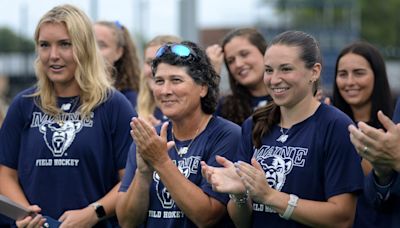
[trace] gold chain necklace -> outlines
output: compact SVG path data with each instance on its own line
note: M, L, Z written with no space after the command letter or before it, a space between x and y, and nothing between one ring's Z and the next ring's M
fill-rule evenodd
M173 129L171 130L172 132L172 138L174 142L174 146L177 153L180 157L181 157L187 153L190 148L190 147L196 138L198 134L200 128L201 127L197 128L194 138L192 139L188 145L189 146L179 148L179 151L176 145L176 143L174 135Z
M187 153L189 151L190 147L196 138L197 138L199 131L203 124L204 120L202 120L200 125L197 129L193 139L192 139L188 145L189 146L182 147L178 149L176 145L176 143L174 135L173 128L171 129L172 137L172 138L174 142L174 146L177 153L177 154L181 157ZM210 118L206 118L206 123L207 121L207 119L211 119Z

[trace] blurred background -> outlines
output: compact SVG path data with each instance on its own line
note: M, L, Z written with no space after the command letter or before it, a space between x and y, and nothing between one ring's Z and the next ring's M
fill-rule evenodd
M33 62L35 58L34 50L33 35L36 24L42 15L54 6L64 3L76 5L85 11L93 21L100 20L117 20L131 31L133 38L141 51L144 43L156 35L165 34L177 35L189 40L197 42L204 48L211 44L218 43L225 33L233 28L244 27L257 27L265 36L269 40L278 33L289 29L302 30L315 36L320 42L323 54L324 66L322 78L323 88L326 94L330 95L332 88L335 60L340 49L350 42L357 40L365 40L377 46L385 57L392 91L396 95L400 95L400 18L398 14L400 7L400 0L373 1L365 0L215 0L73 0L66 1L60 0L40 0L36 1L22 0L0 0L1 4L0 15L0 88L1 102L9 102L19 91L32 85L35 81ZM222 75L221 87L223 91L228 89L227 77Z

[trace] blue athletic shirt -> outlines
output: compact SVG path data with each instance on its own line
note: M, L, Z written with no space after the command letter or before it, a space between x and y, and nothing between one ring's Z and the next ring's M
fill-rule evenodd
M48 115L43 113L34 103L33 98L25 96L33 93L36 88L30 88L18 94L11 105L0 133L0 164L18 170L18 176L21 187L30 204L40 205L42 214L58 219L67 210L84 208L106 195L119 181L118 171L124 169L129 148L132 142L129 123L133 114L133 110L127 99L119 91L113 91L107 100L94 109L89 118L81 119L75 111L79 97L58 98L59 105L66 112L62 116L61 121L56 121Z
M120 91L128 100L132 106L135 112L135 116L137 116L136 105L137 107L137 98L138 94L137 92L132 90L133 89L125 89Z
M215 155L220 155L225 157L230 160L235 159L235 153L237 149L240 138L240 127L233 123L220 117L212 117L205 130L197 136L191 145L186 155L180 157L174 147L168 151L170 157L178 167L181 172L192 182L198 186L208 195L216 199L226 205L229 199L227 194L216 193L202 176L201 171L200 161L205 161L208 165L215 166L220 166L215 159ZM196 227L194 223L187 218L182 211L178 208L168 191L160 180L158 174L154 171L153 178L150 190L150 199L147 219L141 227L153 227L151 228L166 227L173 228L178 227L183 228ZM134 177L136 167L136 145L133 143L129 152L125 175L121 183L120 191L125 192L127 191ZM188 146L191 140L181 141L175 140L177 148ZM169 123L167 134L168 141L172 141L171 131L172 123ZM160 127L156 130L159 131Z
M358 193L362 190L363 182L363 175L360 162L361 160L350 141L349 134L347 128L352 122L344 113L331 106L321 104L313 115L301 122L294 125L289 129L282 129L289 136L285 142L276 140L282 135L280 127L276 125L271 129L271 133L264 135L260 149L254 148L252 141L252 133L253 123L252 118L247 119L242 126L242 143L238 151L239 160L250 162L253 155L262 166L269 184L274 189L290 194L294 194L303 199L318 201L326 201L333 196L345 193ZM302 227L303 225L292 220L286 220L282 218L271 208L264 204L253 203L252 227L259 227L267 224L271 227Z

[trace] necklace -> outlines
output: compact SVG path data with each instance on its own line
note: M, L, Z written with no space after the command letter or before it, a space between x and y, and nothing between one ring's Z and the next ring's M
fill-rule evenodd
M288 137L288 132L290 129L290 128L286 130L286 131L285 133L282 127L282 122L281 125L280 129L281 135L275 140L282 143L285 143L287 141Z
M174 146L177 153L180 157L181 157L187 153L189 151L190 147L194 141L197 137L200 129L203 125L204 120L202 120L200 125L199 125L193 138L189 143L188 146L185 146L178 149L176 145L176 143L173 130L173 127L171 131L172 135L172 139L174 142ZM211 118L205 118L206 122Z
M194 137L186 147L180 147L178 151L178 149L176 145L176 143L173 130L172 128L172 138L174 142L174 146L177 153L180 157L181 157L187 153L190 148L190 147L196 138L198 134L200 127L198 127L194 136Z
M60 109L61 109L63 113L70 113L74 111L77 106L79 102L80 97L78 96L76 96L76 97L72 99L67 103L62 104ZM58 125L62 127L64 124L64 118L62 118L62 114L60 114L57 121Z

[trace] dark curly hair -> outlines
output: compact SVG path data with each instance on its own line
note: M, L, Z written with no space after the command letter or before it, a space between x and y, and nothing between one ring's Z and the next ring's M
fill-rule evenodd
M175 54L169 49L165 51L165 53L160 56L155 58L152 63L152 72L153 76L154 76L158 66L160 63L164 63L176 66L180 66L185 68L188 75L192 77L196 84L201 85L206 85L208 89L207 95L201 99L201 107L204 112L208 114L212 114L215 112L218 100L219 92L219 87L218 82L220 81L220 77L215 71L211 63L204 50L200 48L197 44L189 41L182 41L184 42L178 43L188 47L191 49L192 54L188 57L183 58ZM163 46L163 47L168 46L175 45L170 43Z

